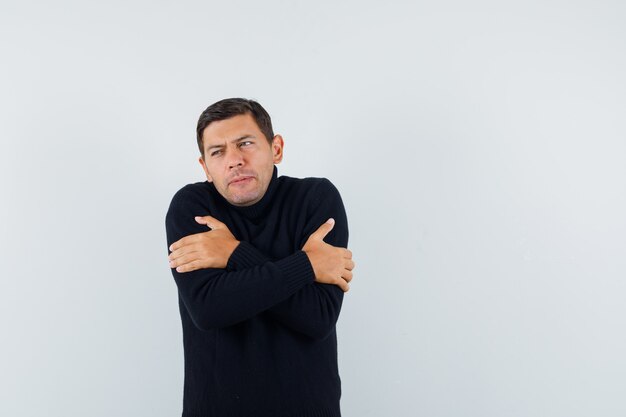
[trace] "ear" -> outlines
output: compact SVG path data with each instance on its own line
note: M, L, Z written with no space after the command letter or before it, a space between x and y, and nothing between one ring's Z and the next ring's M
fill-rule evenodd
M202 156L200 156L198 160L202 167L205 173L206 177L209 182L213 182L211 175L210 175L205 162Z
M271 147L272 147L273 156L273 160L274 164L277 164L281 162L283 157L284 142L282 136L280 135L275 135L272 141Z

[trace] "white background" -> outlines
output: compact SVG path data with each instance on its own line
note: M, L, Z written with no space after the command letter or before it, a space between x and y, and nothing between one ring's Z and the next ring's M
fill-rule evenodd
M348 214L357 270L338 325L343 416L495 416L626 416L626 283L626 23L626 7L619 1L572 1L310 2L273 0L217 2L3 2L0 6L0 216L2 275L0 283L0 416L177 416L182 410L183 355L176 289L167 264L164 219L172 194L187 183L205 180L197 159L195 124L201 111L220 98L240 96L259 100L273 117L275 131L285 136L285 158L279 174L328 177L341 191Z

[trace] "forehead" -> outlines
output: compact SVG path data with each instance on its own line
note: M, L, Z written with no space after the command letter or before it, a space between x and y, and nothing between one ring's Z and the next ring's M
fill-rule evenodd
M228 142L245 135L258 136L264 137L256 123L252 115L247 113L247 114L238 115L227 119L213 122L208 125L203 132L202 137L205 147L210 144Z

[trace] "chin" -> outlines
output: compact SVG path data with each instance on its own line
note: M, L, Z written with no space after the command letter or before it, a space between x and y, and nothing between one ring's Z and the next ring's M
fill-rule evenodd
M250 196L252 195L246 195L234 196L234 198L229 199L229 202L234 205L241 206L246 206L251 205L255 203L261 199L259 197L257 193L257 195Z

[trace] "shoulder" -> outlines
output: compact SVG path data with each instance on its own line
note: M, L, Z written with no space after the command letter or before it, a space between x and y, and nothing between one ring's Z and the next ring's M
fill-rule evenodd
M179 189L174 195L173 199L181 198L192 195L196 195L210 192L209 191L210 185L207 181L192 183L188 184Z
M207 181L201 182L191 183L184 186L176 192L172 198L169 209L170 212L186 207L200 205L209 201L211 197L211 193L212 185Z
M339 212L344 211L342 198L338 190L329 179L320 177L295 178L289 177L281 177L284 182L281 187L282 191L281 193L286 204L303 211L307 215L313 215L313 213Z
M312 233L322 224L330 218L335 218L335 225L325 241L330 242L336 246L347 247L348 239L348 223L344 205L338 190L328 178L310 177L301 179L286 177L286 184L290 186L293 191L287 192L285 198L289 199L302 217L306 219L305 221L306 225L302 231L302 236L308 237ZM305 240L300 243L304 244Z
M326 178L320 177L315 177L297 178L286 176L279 177L283 186L283 187L291 193L295 193L308 196L313 198L326 196L330 194L338 194L338 191L331 181Z

